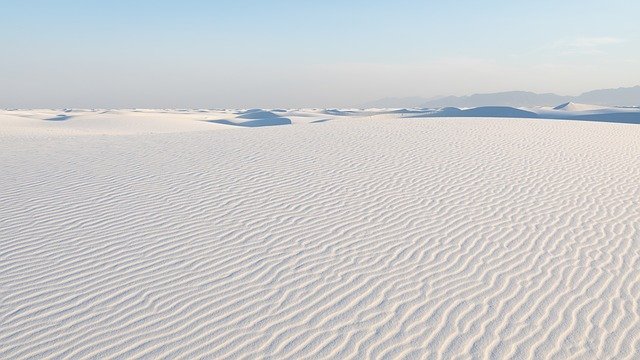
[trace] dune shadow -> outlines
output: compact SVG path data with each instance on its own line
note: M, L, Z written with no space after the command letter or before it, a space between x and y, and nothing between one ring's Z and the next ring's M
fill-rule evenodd
M59 114L54 117L43 119L46 121L63 121L67 120L71 118L71 116L64 114Z
M256 119L247 121L235 122L228 120L203 120L206 122L227 125L242 127L259 127L272 126L287 125L291 125L292 123L290 119L281 117L276 118Z
M640 112L632 112L628 113L619 113L603 114L581 115L576 116L572 117L568 117L567 119L584 121L605 122L612 123L637 124L640 124Z
M502 106L487 106L468 109L461 109L453 107L442 108L433 112L408 116L412 118L435 118L458 117L474 117L497 118L534 118L552 120L571 120L600 122L633 124L640 124L640 112L625 112L613 113L591 114L577 114L573 113L561 114L557 113L549 114L540 114L530 111Z
M346 110L330 109L326 109L321 112L326 115L339 116L351 116L357 114L355 111Z

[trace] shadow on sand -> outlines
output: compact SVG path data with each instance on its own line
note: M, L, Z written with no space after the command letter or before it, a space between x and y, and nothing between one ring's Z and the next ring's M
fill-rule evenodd
M256 119L253 120L243 121L236 122L228 120L205 120L205 122L227 125L243 127L260 127L269 126L288 125L292 124L291 120L287 118L279 117L274 118Z
M60 115L56 115L55 117L43 119L46 121L63 121L67 120L71 118L71 116L63 114L58 114Z
M632 124L640 124L640 112L624 112L593 114L579 114L571 113L563 114L559 113L547 114L541 114L516 108L500 106L489 106L467 109L460 109L451 107L408 117L418 118L463 117L484 117L507 118L532 118L558 120L573 120L602 122Z

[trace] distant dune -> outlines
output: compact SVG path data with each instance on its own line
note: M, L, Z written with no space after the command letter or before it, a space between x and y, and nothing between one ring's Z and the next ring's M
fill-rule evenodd
M336 359L340 358L473 359L636 359L640 357L640 275L640 125L616 123L638 118L638 109L568 104L555 107L533 108L495 107L433 109L115 110L0 110L0 359L159 359Z
M410 115L416 117L489 117L512 118L532 118L566 120L582 120L606 122L615 122L640 124L640 108L630 108L608 107L586 104L580 104L569 102L555 107L517 108L502 106L486 106L464 109L455 108L451 107L439 109L429 109Z

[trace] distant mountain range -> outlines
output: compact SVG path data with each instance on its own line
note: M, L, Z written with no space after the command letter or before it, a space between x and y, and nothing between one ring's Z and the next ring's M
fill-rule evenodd
M606 89L590 91L577 96L563 96L551 93L540 94L523 91L515 91L481 94L476 94L465 96L451 96L431 98L410 97L404 98L385 98L363 104L361 108L430 108L453 107L463 108L468 107L493 106L528 107L537 106L555 106L562 103L575 102L606 106L640 106L640 86L626 88Z

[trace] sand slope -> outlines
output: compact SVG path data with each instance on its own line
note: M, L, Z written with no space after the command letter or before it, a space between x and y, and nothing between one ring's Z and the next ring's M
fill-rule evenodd
M122 115L106 130L94 131L78 119L53 123L4 115L0 120L0 359L57 358L367 358L568 358L581 359L638 358L640 347L640 125L531 119L400 119L398 115L339 117L319 111L281 113L294 125L248 128L206 122L225 118L218 113L163 126L164 131L150 131L147 123L122 130Z

